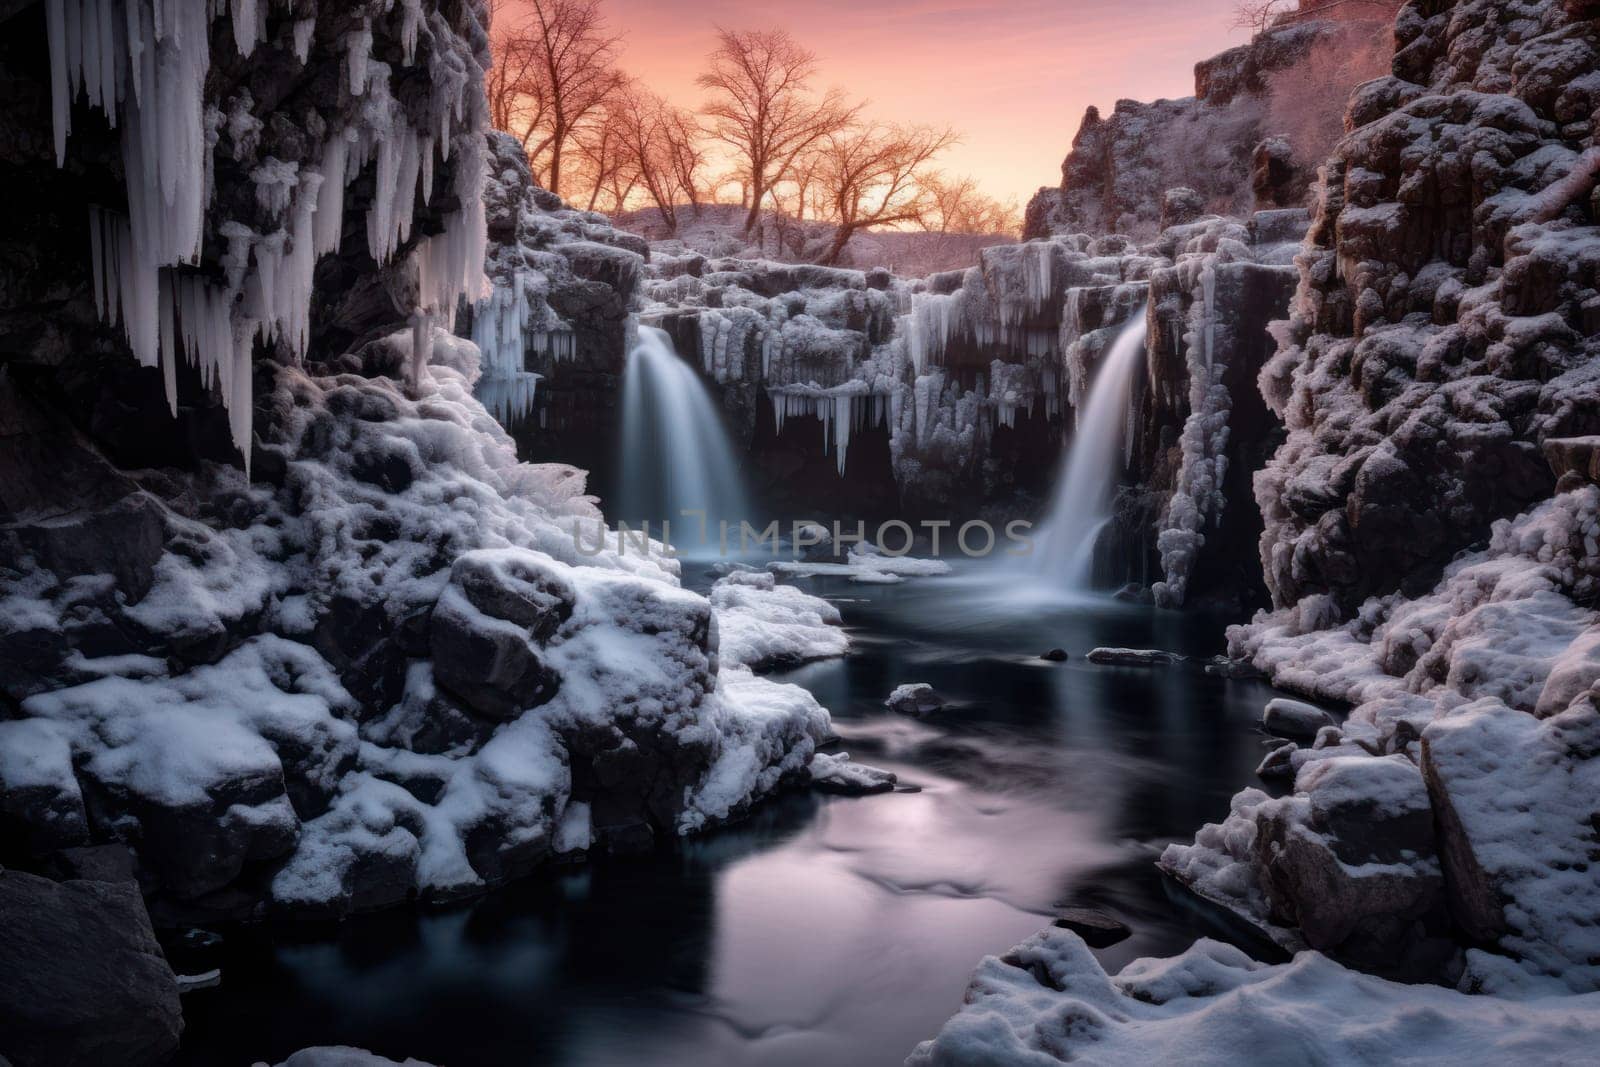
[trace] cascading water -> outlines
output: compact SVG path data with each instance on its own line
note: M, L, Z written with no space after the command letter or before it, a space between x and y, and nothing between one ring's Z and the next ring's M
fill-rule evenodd
M1141 309L1117 337L1097 373L1082 412L1048 516L1035 533L1033 553L1026 559L1032 573L1049 577L1057 588L1080 593L1089 589L1092 581L1095 544L1110 519L1118 478L1125 461L1124 441L1134 379L1145 352L1146 314Z
M612 521L624 521L635 527L648 520L653 538L661 536L662 522L670 522L673 546L684 552L715 548L719 543L718 521L729 522L731 540L736 546L740 522L751 517L731 444L714 402L693 369L678 357L668 333L656 327L639 326L637 344L631 349L623 383L623 433L618 500L608 512ZM699 517L684 512L705 513L704 537Z

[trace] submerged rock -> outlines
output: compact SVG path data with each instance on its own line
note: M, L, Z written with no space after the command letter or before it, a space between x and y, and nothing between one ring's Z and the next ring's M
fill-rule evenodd
M433 1065L411 1058L399 1062L358 1048L344 1046L320 1046L300 1050L291 1055L276 1067L433 1067Z
M1170 652L1159 650L1110 647L1097 647L1089 652L1085 657L1089 662L1102 665L1149 667L1169 666L1181 662L1182 657Z
M1128 926L1107 912L1094 907L1070 906L1058 909L1054 926L1071 931L1079 936L1092 948L1105 948L1125 940L1132 932Z
M1065 662L1070 658L1068 653L1065 649L1057 648L1053 648L1041 654L1040 658L1049 662Z

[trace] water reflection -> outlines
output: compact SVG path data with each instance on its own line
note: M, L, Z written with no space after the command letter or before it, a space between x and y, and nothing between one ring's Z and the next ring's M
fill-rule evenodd
M1182 950L1198 933L1218 934L1166 890L1151 861L1162 845L1221 815L1262 754L1252 727L1269 692L1259 684L1215 679L1187 667L1153 670L1095 667L1081 658L1094 645L1158 647L1202 656L1219 650L1220 628L1208 621L1100 600L1019 611L990 610L973 579L961 577L870 588L831 578L805 584L839 601L857 642L851 657L808 665L784 676L815 691L855 758L891 769L921 791L858 799L788 795L739 825L656 854L551 872L452 910L359 917L336 928L258 927L230 931L223 986L187 998L186 1063L245 1064L311 1044L344 1043L451 1064L893 1064L953 1012L974 964L1044 926L1061 902L1101 904L1125 919L1135 936L1099 954L1111 968L1138 956ZM950 706L920 722L888 712L880 702L897 683L930 682ZM1073 658L1057 665L1036 658L1049 647L1065 647Z

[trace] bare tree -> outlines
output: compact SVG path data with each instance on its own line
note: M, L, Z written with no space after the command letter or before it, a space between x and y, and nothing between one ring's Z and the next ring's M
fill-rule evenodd
M677 232L679 206L689 204L698 212L702 175L706 154L700 143L700 132L692 116L654 93L633 85L626 93L620 94L607 116L608 124L614 124L637 180L657 208L669 232Z
M704 172L708 162L708 153L703 142L703 133L693 113L683 108L669 107L664 115L662 137L673 182L696 216L701 213L701 204L706 194L706 181Z
M513 21L510 0L492 0L490 5L492 66L486 77L486 94L489 102L491 123L497 129L510 133L521 141L526 153L538 132L547 124L549 102L539 60L539 48L524 22Z
M566 182L571 189L587 189L587 210L623 211L642 179L642 164L635 152L631 129L643 90L631 82L624 82L594 111L594 121L584 125L576 132L569 153Z
M924 228L939 236L1009 234L1021 230L1021 213L1015 201L1002 202L983 193L976 179L969 176L952 176L936 171L925 175L920 181L929 198L929 210L923 221Z
M1253 35L1258 35L1274 25L1293 22L1308 18L1336 18L1346 15L1361 17L1392 17L1399 7L1402 0L1239 0L1234 7L1233 28L1250 30Z
M608 32L598 0L524 0L529 12L525 20L503 38L509 51L506 59L497 56L510 73L523 68L522 50L531 51L532 87L521 92L538 103L533 123L524 122L529 132L522 135L535 175L544 186L557 193L563 193L563 165L570 146L624 79L613 63L621 37Z
M743 176L748 209L744 232L754 231L769 192L801 155L850 123L859 111L859 105L849 105L839 90L829 90L819 101L810 94L810 83L817 70L817 58L782 30L718 30L718 44L709 57L709 69L699 77L698 84L713 94L702 111L712 120L710 134L729 148Z
M827 218L835 227L834 235L819 262L836 263L850 239L858 232L872 227L924 222L932 209L932 198L925 183L927 167L937 155L959 140L953 130L916 126L899 126L875 123L859 124L827 136L823 144L818 179L828 209Z

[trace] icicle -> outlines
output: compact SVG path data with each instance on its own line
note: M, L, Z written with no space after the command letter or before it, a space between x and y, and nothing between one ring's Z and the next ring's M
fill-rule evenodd
M402 21L401 36L404 58L407 65L414 63L417 42L422 16L420 0L402 0Z
M314 17L295 20L292 30L294 53L301 64L305 64L309 57L310 49L314 36L316 21Z
M257 14L257 0L231 0L231 19L235 43L239 54L246 57L251 55L257 42L258 19Z
M339 251L342 239L344 198L351 141L346 134L340 133L331 137L323 153L321 179L315 214L313 244L317 256Z
M427 311L419 310L413 313L410 320L412 331L412 353L410 373L411 381L416 388L420 389L423 383L427 365L431 362L433 345L433 319Z
M834 397L832 419L838 473L842 478L845 473L847 451L850 442L853 420L853 396L840 394Z
M345 38L349 90L352 96L362 96L368 88L368 68L371 61L372 36L370 24L364 21L361 26L347 34Z

